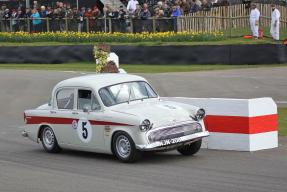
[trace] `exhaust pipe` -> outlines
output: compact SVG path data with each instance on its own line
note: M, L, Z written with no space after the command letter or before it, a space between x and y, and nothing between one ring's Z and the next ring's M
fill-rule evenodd
M22 131L21 134L23 137L28 137L28 133L26 131Z

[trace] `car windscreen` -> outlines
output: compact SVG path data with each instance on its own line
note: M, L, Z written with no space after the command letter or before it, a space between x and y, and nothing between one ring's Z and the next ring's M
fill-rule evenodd
M141 81L137 81L135 82L127 82L109 86L107 87L102 88L99 90L99 94L101 98L104 105L108 107L111 106L126 102L130 102L130 101L146 99L153 98L157 98L158 96L157 95L148 83Z

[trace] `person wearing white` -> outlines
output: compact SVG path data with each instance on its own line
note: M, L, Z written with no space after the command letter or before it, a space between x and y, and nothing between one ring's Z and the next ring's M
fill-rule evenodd
M136 5L140 3L136 0L129 0L128 2L127 9L129 13L134 13L134 12L136 9Z
M257 9L255 4L253 4L251 8L250 18L250 22L251 30L253 34L253 37L257 39L258 37L259 23L260 13L258 9Z
M270 32L271 34L273 39L275 40L279 40L279 33L280 17L280 13L278 9L277 10L274 4L272 4L271 7L272 7L271 20L271 25Z

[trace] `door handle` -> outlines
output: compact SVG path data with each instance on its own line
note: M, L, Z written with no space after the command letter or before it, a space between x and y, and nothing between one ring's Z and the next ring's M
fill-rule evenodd
M50 111L51 114L56 114L56 111Z
M77 112L72 112L72 114L76 115L80 113Z

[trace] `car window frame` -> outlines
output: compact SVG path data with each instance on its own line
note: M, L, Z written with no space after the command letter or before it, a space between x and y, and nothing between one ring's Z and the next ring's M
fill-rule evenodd
M98 94L102 104L106 107L110 107L125 103L127 102L125 102L117 103L117 104L109 106L106 106L102 100L100 93L101 90L106 88L109 87L121 84L128 83L139 82L143 82L147 84L148 84L151 89L156 95L158 97L150 97L147 99L154 99L159 98L159 95L158 94L154 89L147 81L141 80L137 80L133 81L126 81L114 84L113 84L106 86L102 87L99 89L98 90ZM136 100L131 100L134 101L143 100L141 99L134 99Z
M54 97L54 103L53 107L55 110L62 111L75 111L76 97L76 91L75 87L62 87L58 88L55 92ZM57 98L57 94L62 90L64 90L65 89L72 89L74 93L74 99L73 108L71 109L59 109L58 104Z
M89 112L98 112L103 110L103 107L99 99L95 93L94 89L87 87L77 87L76 90L76 109L74 110L78 111L83 112L83 109L79 109L78 106L78 94L79 90L84 90L91 91L91 102L93 101L92 99L94 95L95 100L96 98L101 108L98 110L89 110Z

